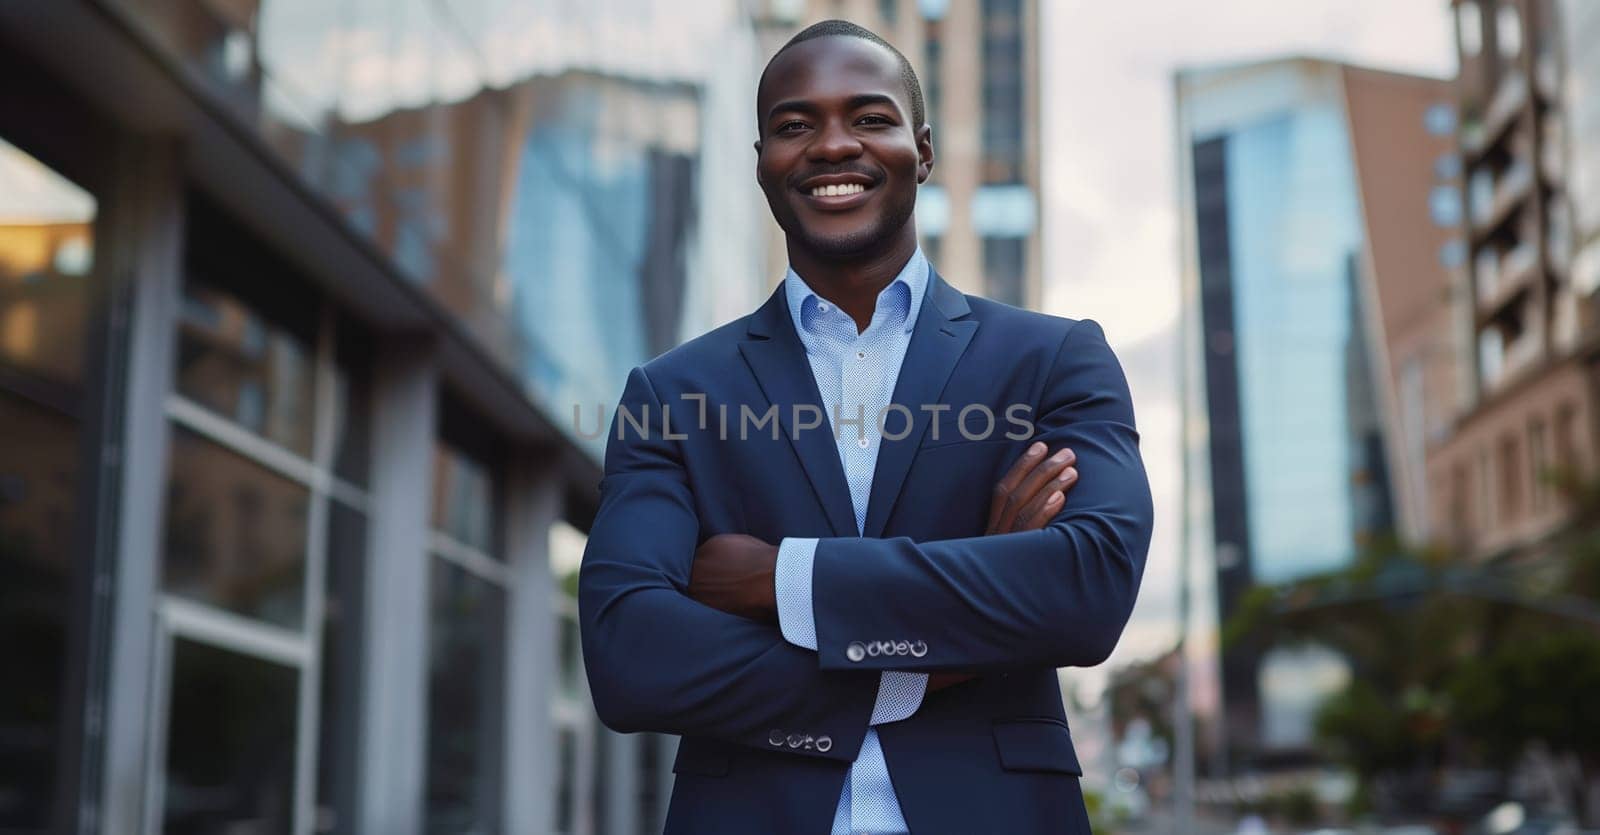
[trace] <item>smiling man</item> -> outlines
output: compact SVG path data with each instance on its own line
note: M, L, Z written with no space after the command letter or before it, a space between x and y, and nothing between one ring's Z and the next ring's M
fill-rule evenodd
M1098 664L1111 652L1133 608L1149 542L1152 513L1125 376L1095 322L1044 316L960 293L942 279L918 249L913 206L936 158L916 75L904 57L876 35L845 21L826 21L800 32L769 62L758 89L757 178L786 237L790 271L762 308L639 367L629 376L608 443L601 499L579 578L585 664L599 717L614 730L682 734L667 831L690 833L1088 833L1077 762L1055 669Z

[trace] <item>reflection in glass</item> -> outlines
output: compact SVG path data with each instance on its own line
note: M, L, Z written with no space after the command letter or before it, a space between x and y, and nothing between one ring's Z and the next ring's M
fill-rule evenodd
M0 832L51 830L65 708L71 588L77 538L89 520L81 518L80 451L90 282L96 202L92 196L13 146L0 139L0 648L0 665L8 683L0 689Z
M317 765L317 791L315 828L318 833L350 832L353 824L358 758L357 739L361 653L362 583L366 553L366 520L363 514L336 501L330 503L325 582L325 617L323 623Z
M296 725L297 673L291 668L182 638L173 638L172 650L163 831L168 835L266 835L291 831Z
M95 198L18 149L0 139L0 365L7 373L7 385L21 385L24 381L11 381L10 374L25 374L28 383L53 389L81 382L85 320L88 313L88 281L93 259L93 222L96 211Z
M577 745L576 732L570 727L560 727L558 734L556 816L556 833L572 833L575 828L577 753Z
M46 830L50 822L66 669L70 568L77 502L78 423L0 388L0 499L0 643L6 648L0 654L8 684L0 689L0 831Z
M430 622L430 677L428 715L426 820L429 833L492 832L498 828L503 700L503 663L505 640L505 603L503 590L445 560L434 557L431 583L432 607Z
M579 699L583 697L582 689L584 674L581 659L581 646L576 618L564 613L558 617L558 656L560 661L559 674L562 695L568 698Z
M434 500L432 516L432 526L462 543L499 558L496 546L498 495L497 487L487 464L466 454L447 442L436 443L434 454Z
M239 300L219 290L191 281L185 285L179 337L177 391L256 433L305 456L310 456L313 429L314 373L313 351L304 338L270 321Z
M370 335L347 317L341 317L337 326L337 344L334 368L334 420L333 459L335 476L360 486L368 485L372 407L371 376L372 362Z
M173 427L164 533L163 587L170 592L298 631L302 624L308 497L307 489L180 426Z
M1347 565L1359 548L1389 526L1386 475L1372 454L1378 438L1376 405L1362 393L1371 391L1372 367L1366 354L1356 268L1362 237L1350 149L1339 105L1320 102L1234 131L1226 140L1227 203L1239 418L1242 436L1250 567L1255 582L1282 583Z

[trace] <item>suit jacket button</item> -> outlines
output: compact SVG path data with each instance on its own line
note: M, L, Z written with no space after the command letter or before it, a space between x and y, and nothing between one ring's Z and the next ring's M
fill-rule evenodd
M905 655L909 653L910 647L908 642L902 640L895 643L895 654L900 655Z
M909 649L912 656L920 658L926 655L928 651L928 645L919 639L918 641L912 642Z
M825 753L831 749L832 745L831 737L827 735L821 735L815 739L816 750Z
M850 643L846 649L846 657L852 662L860 662L865 658L867 651L862 642L856 641Z
M797 749L804 743L805 737L799 734L790 734L787 740L788 746L792 749Z
M769 745L781 747L785 742L785 734L780 729L775 729L770 732L768 740Z

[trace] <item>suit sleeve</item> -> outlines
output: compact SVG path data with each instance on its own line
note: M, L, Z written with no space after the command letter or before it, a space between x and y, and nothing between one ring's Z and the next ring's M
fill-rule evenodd
M1092 666L1105 660L1116 644L1134 605L1151 537L1153 509L1125 377L1098 324L1086 319L1071 326L1059 347L1036 410L1034 435L1053 451L1065 446L1075 450L1080 477L1057 516L1044 529L1003 535L920 543L907 539L826 538L819 541L813 562L813 603L821 668L828 670L869 669L988 671L1020 667Z
M701 532L679 443L660 432L660 403L643 368L631 372L608 442L600 506L587 543L579 577L579 612L585 666L598 715L606 725L620 732L648 731L713 737L758 748L851 761L855 757L869 724L879 680L877 671L834 672L819 669L815 653L788 643L777 628L714 610L686 596L691 566ZM788 741L827 736L828 743L789 748ZM622 419L626 412L647 426L642 433Z

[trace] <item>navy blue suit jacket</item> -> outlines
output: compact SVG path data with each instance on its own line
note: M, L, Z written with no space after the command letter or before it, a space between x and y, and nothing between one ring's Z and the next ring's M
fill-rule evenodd
M579 604L585 663L598 715L613 730L682 734L667 832L828 834L850 763L862 745L882 670L977 672L972 681L929 694L913 718L877 727L896 792L912 833L1088 833L1078 781L1082 773L1066 722L1055 668L1099 664L1112 652L1134 604L1152 531L1152 507L1125 376L1097 324L1029 312L959 292L932 274L892 401L907 406L916 422L904 439L882 441L862 537L857 535L848 487L829 426L795 432L796 405L821 402L781 287L758 311L670 351L631 373L608 442L600 504L581 567ZM718 533L744 533L775 544L785 537L819 537L812 578L819 651L789 645L776 628L711 609L686 596L696 546ZM1033 437L1076 452L1080 478L1058 515L1042 530L983 537L993 486L1032 440L1007 438L1006 409L1018 402L1032 408ZM956 427L962 407L985 404L998 419L992 436L971 441ZM967 417L968 434L979 434L986 423L977 412ZM902 417L889 415L887 433L900 435ZM757 423L776 404L778 426ZM893 645L922 653L859 651ZM937 402L953 407L938 414L921 406Z

